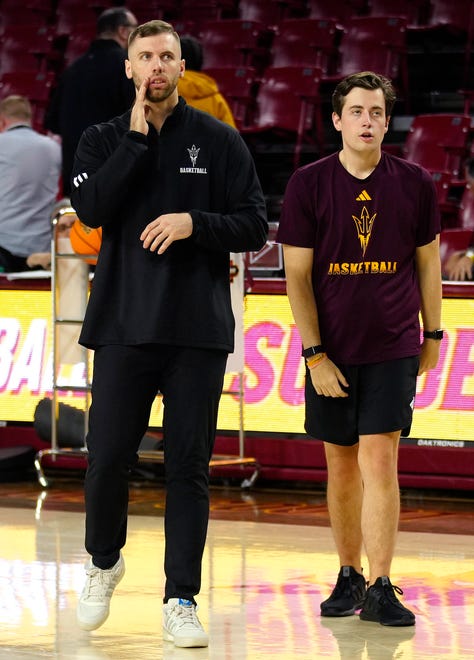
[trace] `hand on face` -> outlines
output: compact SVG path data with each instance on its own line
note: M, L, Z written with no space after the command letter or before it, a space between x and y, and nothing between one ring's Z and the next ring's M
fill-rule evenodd
M150 78L145 76L139 88L136 89L136 98L132 109L130 121L130 130L137 131L147 136L149 129L147 122L151 109L146 98L148 86L150 82Z
M147 135L148 131L147 121L154 124L159 131L165 119L171 113L178 102L177 84L184 71L184 62L180 56L179 42L173 34L162 33L146 37L138 37L129 47L129 58L125 62L125 72L128 78L133 80L136 90L136 99L132 111L130 128Z

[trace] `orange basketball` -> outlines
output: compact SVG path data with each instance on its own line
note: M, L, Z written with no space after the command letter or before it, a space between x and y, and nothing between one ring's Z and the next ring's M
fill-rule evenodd
M102 228L91 228L84 224L77 218L74 222L70 230L70 242L75 253L81 255L95 255L99 253L102 239ZM95 265L97 262L97 258L84 259L89 263Z

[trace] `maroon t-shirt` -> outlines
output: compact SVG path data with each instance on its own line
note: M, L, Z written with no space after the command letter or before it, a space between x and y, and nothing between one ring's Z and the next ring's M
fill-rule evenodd
M364 364L418 355L420 350L419 308L420 301L415 264L415 249L431 242L440 231L440 217L435 190L430 174L420 166L385 153L370 176L362 180L353 176L342 166L337 153L298 169L290 179L286 190L277 237L279 243L314 249L313 284L319 317L322 342L332 360L341 364Z

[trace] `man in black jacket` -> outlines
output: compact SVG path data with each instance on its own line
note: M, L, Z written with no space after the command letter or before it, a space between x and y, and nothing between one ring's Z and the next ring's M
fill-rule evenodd
M209 461L213 451L218 409L228 353L234 350L234 321L230 301L229 252L257 251L264 245L268 228L263 195L251 156L238 131L187 104L178 96L177 83L185 71L178 36L167 22L152 21L137 28L130 36L126 73L134 82L137 97L131 111L106 123L86 129L79 144L73 169L72 203L83 223L93 227L102 226L102 244L80 342L95 351L91 407L87 440L89 452L85 488L86 514L86 548L91 557L86 566L87 580L78 605L78 623L83 629L94 630L107 620L112 592L125 572L121 550L126 541L129 469L137 462L137 449L149 422L150 409L158 389L163 397L163 429L167 497L165 517L165 588L163 612L163 637L180 647L207 646L209 640L196 615L196 600L201 584L201 566L209 514Z
M62 148L62 187L64 196L70 196L70 178L75 151L82 133L87 126L108 120L130 108L135 97L133 84L125 75L126 48L129 34L137 25L137 21L133 13L124 7L113 7L102 12L97 21L97 36L86 52L65 69L53 94L45 118L45 128L61 136Z

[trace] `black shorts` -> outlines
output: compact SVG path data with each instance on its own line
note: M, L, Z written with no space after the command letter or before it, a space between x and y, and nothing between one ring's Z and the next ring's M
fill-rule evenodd
M419 360L417 356L378 363L356 366L339 366L349 385L347 398L326 397L317 394L312 384L308 369L306 369L305 402L305 431L314 438L338 445L351 446L357 443L360 435L386 433L402 430L402 435L408 435L412 420Z

